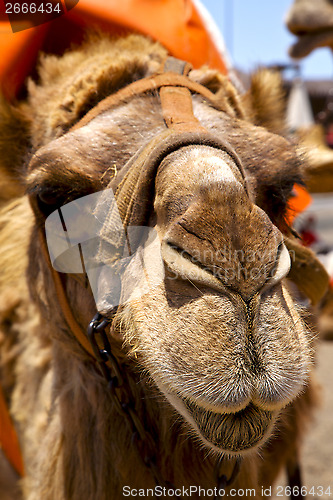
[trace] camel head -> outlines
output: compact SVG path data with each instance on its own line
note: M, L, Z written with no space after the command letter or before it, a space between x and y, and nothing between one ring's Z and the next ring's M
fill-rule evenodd
M193 145L183 148L165 158L158 170L155 183L154 213L156 218L155 227L159 235L165 274L163 283L151 289L138 300L127 304L123 312L129 344L143 360L157 386L189 424L203 443L212 450L238 454L254 449L268 438L281 409L301 391L309 368L309 354L306 330L283 281L290 268L290 256L283 242L283 236L266 214L254 201L247 189L247 184L231 155L210 147Z
M281 410L300 394L306 384L312 361L309 334L298 309L290 295L286 281L292 257L285 246L283 233L287 232L286 212L293 185L301 180L299 163L291 143L276 133L276 114L273 109L279 99L268 97L278 93L275 79L264 73L258 76L242 103L226 78L208 70L190 72L190 78L203 83L218 95L222 110L215 109L199 96L193 96L194 115L215 140L182 142L165 153L152 169L140 177L135 204L135 225L148 227L156 232L158 252L148 258L156 263L158 278L140 294L130 293L119 306L115 321L115 329L134 363L142 368L173 408L195 440L213 452L232 454L249 453L267 441ZM55 73L55 58L45 59L42 83L30 87L30 105L36 111L32 125L35 150L25 177L26 187L35 207L37 226L43 227L48 216L57 209L78 198L109 189L116 193L118 186L127 184L122 175L138 151L144 151L152 139L166 130L157 94L138 96L98 115L84 126L68 131L75 120L75 105L68 96L65 106L59 96L75 83L80 92L79 116L106 87L100 84L95 93L88 89L85 103L82 93L87 70L78 72L75 80L73 76L73 55L67 55L68 67L62 61L63 71ZM91 292L76 276L65 275L70 305L84 329L96 311ZM132 62L133 80L154 71L163 50L135 36L127 56ZM39 272L33 269L40 254L38 237L34 236L31 243L31 280L44 279L45 301L52 310L51 322L57 308L47 265L39 265ZM108 293L114 285L103 265L96 284L103 314L108 314ZM122 294L128 280L136 281L139 259L132 259L132 263L122 277ZM47 74L60 79L55 92L45 88ZM103 47L97 44L89 64L93 64ZM133 59L141 43L143 53L134 64ZM100 235L110 232L106 222L101 224ZM88 65L86 54L80 51L81 65ZM111 56L103 64L115 64ZM110 78L105 70L99 78ZM122 62L121 71L131 66ZM67 331L66 347L72 334Z
M321 47L333 47L333 6L331 0L318 0L314 2L311 0L294 0L293 4L287 14L286 19L286 24L290 32L297 36L298 40L289 50L290 56L296 58L302 58L309 54L315 49Z

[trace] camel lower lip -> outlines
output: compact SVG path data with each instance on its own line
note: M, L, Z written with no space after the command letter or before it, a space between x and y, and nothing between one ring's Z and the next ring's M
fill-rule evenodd
M245 451L257 446L267 434L270 430L274 421L274 412L259 409L251 403L244 409L235 413L216 413L202 408L187 400L183 402L190 413L197 426L199 431L203 438L214 446L221 449L234 453Z
M304 57L310 53L316 48L327 45L331 45L333 42L333 29L329 27L329 29L316 32L309 32L301 35L297 35L298 39L296 43L291 46L289 50L289 55L294 58L299 58Z

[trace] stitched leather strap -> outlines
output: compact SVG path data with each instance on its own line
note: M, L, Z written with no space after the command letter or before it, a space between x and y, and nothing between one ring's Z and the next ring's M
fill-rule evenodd
M192 98L190 91L184 87L164 86L160 88L160 96L164 119L167 126L180 133L194 131L206 131L206 130L195 117L193 113Z
M188 76L188 75L192 68L191 64L185 61L176 58L171 56L168 56L165 61L163 66L163 70L162 73L166 73L170 72L181 75Z
M170 85L164 84L159 91L163 116L165 122L168 128L180 133L195 131L202 131L206 132L206 130L195 117L193 112L192 97L190 89L187 87L177 86L174 84ZM187 77L192 67L189 63L180 60L173 57L168 57L164 64L164 73L173 73L176 75L182 75Z

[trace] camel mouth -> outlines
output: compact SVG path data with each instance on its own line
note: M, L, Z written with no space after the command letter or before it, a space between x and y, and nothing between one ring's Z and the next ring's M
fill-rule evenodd
M196 402L175 392L165 385L162 381L155 378L156 384L172 406L182 415L184 419L192 428L202 444L207 448L220 454L221 452L231 456L240 456L256 450L261 444L265 443L271 434L277 417L279 412L276 410L272 411L262 409L250 402L242 409L234 412L221 412L205 408Z
M296 30L292 32L297 36L297 41L289 49L289 55L293 58L301 58L306 56L311 53L315 48L323 47L329 45L333 46L333 27L329 27L316 30Z
M190 414L200 435L204 442L221 451L232 454L241 454L256 448L267 439L271 432L275 419L276 412L263 410L250 403L243 409L234 413L217 413L211 410L207 410L188 400L183 400L186 408Z

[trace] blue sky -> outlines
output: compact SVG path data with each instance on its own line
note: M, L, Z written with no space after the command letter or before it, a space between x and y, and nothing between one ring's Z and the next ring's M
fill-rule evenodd
M253 70L259 64L285 63L290 62L287 50L295 38L289 33L284 25L284 17L293 0L201 0L205 7L209 10L222 33L235 66L246 71ZM319 48L301 61L301 73L304 79L333 79L333 53L327 48Z

